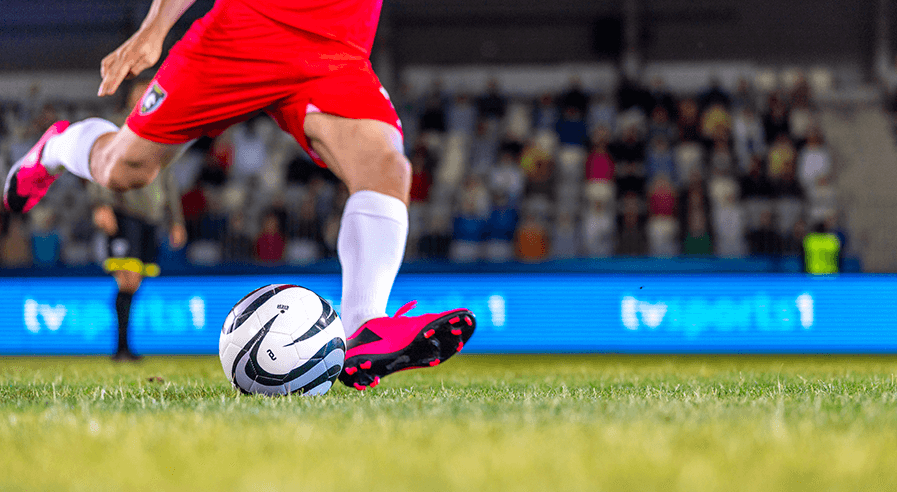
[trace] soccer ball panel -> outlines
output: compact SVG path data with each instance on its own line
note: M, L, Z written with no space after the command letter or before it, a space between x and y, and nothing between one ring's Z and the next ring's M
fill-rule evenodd
M296 350L289 335L278 333L269 332L262 340L255 355L256 366L264 372L267 373L280 376L285 375L302 363L303 361L297 357Z

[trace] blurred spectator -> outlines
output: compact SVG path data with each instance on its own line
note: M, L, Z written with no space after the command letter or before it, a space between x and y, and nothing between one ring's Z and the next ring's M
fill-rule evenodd
M205 192L201 185L198 182L194 187L182 195L181 199L185 224L189 240L192 241L202 237L201 230L202 220L206 213L207 209L207 202Z
M493 193L498 193L506 197L510 202L515 203L520 199L523 193L525 185L525 177L521 168L514 156L507 152L503 152L497 166L489 173L490 187Z
M652 182L648 195L648 208L649 218L647 227L650 255L655 256L669 257L678 254L678 222L676 216L676 191L668 177L662 175Z
M728 133L723 127L717 127L713 135L708 161L710 172L716 170L732 174L735 170L734 158L731 151L731 147Z
M807 142L799 154L797 170L798 180L805 190L810 190L814 189L821 178L826 177L831 173L831 157L829 151L823 144L821 132L818 127L813 127L808 131L807 138Z
M463 93L458 93L455 97L453 102L449 107L447 117L447 130L450 132L456 132L468 135L473 133L475 129L477 120L477 110L467 94Z
M291 263L306 264L320 259L323 243L323 232L317 215L314 197L306 196L301 202L298 215L292 223L290 229L290 240L287 246L287 257Z
M492 78L488 81L486 92L478 98L477 103L480 117L493 121L501 119L505 115L507 103L506 97L500 91L497 79Z
M778 198L794 198L801 199L804 195L803 191L797 180L794 159L785 161L780 173L771 177L770 181L772 185L773 195Z
M275 213L268 213L263 217L261 231L257 238L255 248L255 256L257 260L266 263L275 263L283 261L285 246L285 239L281 231L280 221Z
M546 92L539 97L534 108L533 119L533 126L536 131L545 130L554 130L559 117L560 112L555 104L551 93Z
M708 89L700 95L699 100L701 108L708 108L715 105L720 105L727 109L730 105L731 100L727 91L722 86L721 80L715 76L711 78Z
M542 196L550 200L554 197L555 187L554 170L555 164L553 159L549 157L543 157L534 160L531 167L526 173L526 180L525 193L527 197L538 196Z
M732 123L730 114L724 105L718 103L710 106L705 110L701 116L701 136L706 139L714 139L721 129L723 134L727 135L731 133Z
M745 233L745 220L743 208L737 201L737 191L733 190L733 192L723 195L720 201L712 207L713 230L715 238L715 255L726 258L735 258L742 257L746 254Z
M693 173L689 180L687 188L680 198L680 204L678 209L680 216L680 231L686 232L696 230L698 227L690 222L697 220L703 220L705 227L707 227L707 218L710 208L708 194L701 176L697 173Z
M608 128L611 132L615 127L617 117L616 109L607 95L602 93L592 98L592 102L588 109L587 124L590 129L595 129L602 126Z
M234 151L233 162L229 173L231 178L242 180L258 176L269 162L268 148L265 140L258 130L261 123L261 116L250 119L243 124L235 126L231 133Z
M32 247L32 254L34 266L41 267L51 267L58 266L60 257L61 247L61 236L58 226L58 215L51 209L45 208L41 208L31 213L31 218L34 224L32 231L31 243Z
M2 254L3 266L6 268L22 268L32 266L32 251L30 237L23 218L19 215L12 215L9 220L9 224L7 228L6 234L2 242Z
M732 95L731 100L731 109L737 114L747 109L754 112L757 100L756 95L749 81L745 77L740 77L737 83L735 91Z
M664 80L660 77L654 77L652 80L649 94L651 99L652 114L659 108L663 109L668 119L670 114L674 114L676 110L676 103Z
M755 112L752 106L744 105L741 110L737 112L733 122L733 133L735 149L739 164L742 173L748 172L749 168L749 162L752 155L759 154L765 154L766 150L766 139L762 122Z
M517 230L515 236L515 251L517 259L524 262L538 262L546 259L549 252L549 237L544 225L538 219L533 213L526 213Z
M493 207L486 225L485 237L488 241L486 255L490 261L506 261L512 259L514 250L513 241L519 218L517 209L506 194L499 192L495 194Z
M676 191L668 177L664 175L660 175L656 179L652 181L648 194L648 211L650 216L655 217L667 217L671 218L676 217L676 210L677 202Z
M620 112L624 112L631 109L636 108L645 114L653 107L653 99L650 93L637 81L629 77L624 77L621 81L617 91L617 107Z
M425 259L448 259L452 237L451 225L444 214L438 213L430 216L426 231L420 238L418 242L418 250L421 257Z
M751 156L749 163L749 168L747 174L740 180L741 195L743 199L760 198L764 199L771 197L773 193L772 185L763 171L763 162L761 157L755 154Z
M560 144L585 146L587 142L587 128L582 116L583 114L577 109L571 106L567 106L564 110L556 125L556 130Z
M748 233L747 238L751 255L781 255L783 251L783 242L782 238L776 230L774 226L774 218L772 212L768 211L763 211L760 216L759 226Z
M430 188L432 185L432 178L427 168L426 155L427 154L423 151L413 153L410 160L412 170L410 192L410 201L417 203L426 202L429 198Z
M615 163L609 151L609 130L605 127L600 127L593 133L592 146L586 160L586 179L589 181L599 181L610 182L614 180Z
M198 183L213 186L222 186L227 180L226 166L212 153L206 153L203 158L203 162L199 174Z
M689 228L686 233L683 243L682 251L684 255L707 256L712 255L714 251L711 236L707 225L706 216L697 212L693 212L694 216L688 223Z
M624 206L616 244L616 254L626 256L643 256L647 254L647 238L643 228L642 219L637 206L628 205L630 206ZM630 197L634 197L635 201L638 202L638 197L631 193Z
M558 97L558 105L561 112L565 112L570 108L575 109L579 115L585 115L587 111L590 99L588 95L584 92L581 79L577 76L572 76L569 81L568 89Z
M614 251L614 240L616 225L613 214L606 208L603 202L595 200L590 209L583 215L582 222L583 245L585 254L591 257L605 257L613 255Z
M779 179L789 166L793 166L796 158L796 150L788 134L780 133L770 147L767 159L767 174L772 181Z
M471 172L479 174L485 174L495 163L498 150L498 142L487 121L482 119L478 121L476 132L471 140L470 151Z
M788 106L777 93L771 93L768 99L767 106L767 112L763 119L764 131L768 143L778 139L779 135L790 136Z
M802 254L804 238L808 232L806 220L799 219L792 228L789 235L783 239L783 254L788 255L800 255Z
M804 74L799 74L791 91L791 107L789 115L789 129L792 137L801 142L805 140L812 125L811 88Z
M253 242L246 230L245 218L242 212L236 211L230 215L228 224L222 244L222 258L226 263L237 264L243 264L251 262L253 258L254 246Z
M655 136L651 141L650 147L647 153L646 164L647 178L649 182L652 181L658 177L663 176L674 182L677 180L674 158L667 139L662 136Z
M551 256L555 259L560 259L575 258L579 252L578 250L579 236L573 214L569 212L565 211L558 214L553 226L551 241Z
M640 140L637 128L632 125L624 129L620 141L611 145L610 151L617 163L644 163L645 155L645 148L644 143Z
M700 119L699 110L696 100L687 98L680 101L678 111L678 117L677 124L679 136L679 140L686 142L694 142L700 140Z
M476 175L469 175L465 180L463 188L457 198L457 202L464 207L470 207L463 209L479 217L485 218L490 214L492 205L489 190L484 184L480 176Z
M671 122L667 108L661 105L657 105L652 109L648 126L648 140L651 141L659 137L666 140L668 144L678 139L678 131Z
M453 261L464 262L477 261L480 257L481 245L485 238L487 229L487 221L482 212L478 207L475 201L462 199L460 203L461 207L459 212L454 219L453 235L454 239L451 246L450 256Z
M426 97L420 120L420 128L421 132L437 132L442 133L446 131L446 110L442 95L436 92L432 92Z

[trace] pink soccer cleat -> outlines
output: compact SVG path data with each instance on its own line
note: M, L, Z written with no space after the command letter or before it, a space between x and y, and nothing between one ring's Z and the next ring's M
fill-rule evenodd
M12 166L5 183L3 199L5 207L9 210L15 212L26 212L33 208L46 194L51 184L56 180L58 176L50 174L41 162L41 154L46 143L50 138L63 132L69 125L69 121L58 121L51 126L29 152Z
M395 316L372 319L361 326L348 340L344 368L338 379L346 385L361 390L374 387L380 382L380 378L401 370L436 366L461 350L475 330L476 323L473 313L466 309L458 309L436 314L429 314L413 317L401 316L416 306L416 301L411 301L396 312Z

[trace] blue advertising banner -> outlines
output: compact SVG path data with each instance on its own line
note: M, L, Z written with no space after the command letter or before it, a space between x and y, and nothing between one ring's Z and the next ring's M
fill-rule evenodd
M389 306L390 315L408 300L418 299L418 305L411 315L466 306L477 314L478 329L464 351L470 353L539 353L564 352L661 353L867 353L897 352L897 328L894 317L897 276L848 275L824 277L797 275L619 275L542 273L536 274L403 274L397 279ZM83 278L0 278L0 355L112 353L115 342L114 281L109 277ZM300 275L169 277L147 279L134 300L131 319L133 349L142 354L216 354L221 323L234 303L253 289L269 283L293 283L312 289L332 302L339 312L340 277L334 274Z

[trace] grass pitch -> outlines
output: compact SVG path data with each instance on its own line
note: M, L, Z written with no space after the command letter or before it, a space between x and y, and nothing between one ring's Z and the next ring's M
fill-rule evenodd
M897 481L897 358L847 357L459 356L439 368L398 373L364 394L339 386L321 398L240 396L226 383L217 358L149 358L138 364L116 364L101 358L5 358L0 361L0 490L161 490L332 491L529 490L652 491L895 490Z

